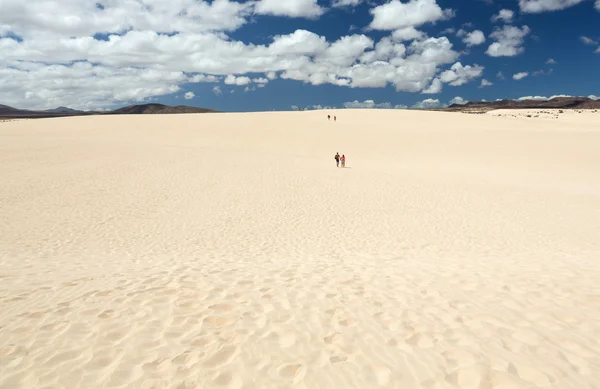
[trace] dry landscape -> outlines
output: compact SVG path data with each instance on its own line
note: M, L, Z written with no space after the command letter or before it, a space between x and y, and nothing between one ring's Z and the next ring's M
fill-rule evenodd
M600 113L568 111L557 119L535 111L493 111L482 115L402 110L341 110L332 112L88 116L1 122L0 132L0 389L109 388L177 389L254 388L598 389L600 380ZM335 168L334 153L346 154L347 169ZM327 121L326 114L337 114L337 123Z

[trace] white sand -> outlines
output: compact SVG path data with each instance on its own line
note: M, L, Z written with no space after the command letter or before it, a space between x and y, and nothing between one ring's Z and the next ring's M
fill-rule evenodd
M338 123L326 122L327 112L88 117L0 122L0 389L89 388L304 388L308 389L385 388L476 389L545 388L600 389L600 113L573 114L573 120L405 111L338 110ZM348 169L335 168L334 152L346 153Z

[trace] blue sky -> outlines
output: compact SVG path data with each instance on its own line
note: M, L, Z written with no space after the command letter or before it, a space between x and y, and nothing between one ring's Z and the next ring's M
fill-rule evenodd
M255 111L329 107L371 107L394 108L443 105L452 102L559 95L600 96L600 0L401 0L381 1L359 0L265 0L238 2L227 0L140 0L125 2L118 0L98 0L97 5L75 0L38 0L35 5L16 0L4 0L0 14L0 87L3 104L26 108L45 109L63 105L81 109L108 108L146 102L205 107L226 111Z

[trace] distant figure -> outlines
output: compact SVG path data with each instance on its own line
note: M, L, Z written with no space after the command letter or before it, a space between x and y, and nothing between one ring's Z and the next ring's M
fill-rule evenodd
M330 116L329 114L327 117L329 121L331 117Z
M339 153L336 152L336 154L334 158L335 158L336 162L336 167L339 167L340 156Z
M342 155L341 158L341 167L344 168L345 168L345 164L346 160L345 155Z
M334 116L334 123L337 119L336 116Z

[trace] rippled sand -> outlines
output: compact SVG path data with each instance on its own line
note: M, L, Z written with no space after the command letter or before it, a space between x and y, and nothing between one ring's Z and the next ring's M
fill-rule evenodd
M326 121L327 112L88 117L0 122L0 389L63 388L233 388L395 388L462 389L557 388L596 389L600 387L600 114L585 113L553 118L381 110L337 110L337 123ZM333 157L336 152L347 155L347 169L337 169Z

